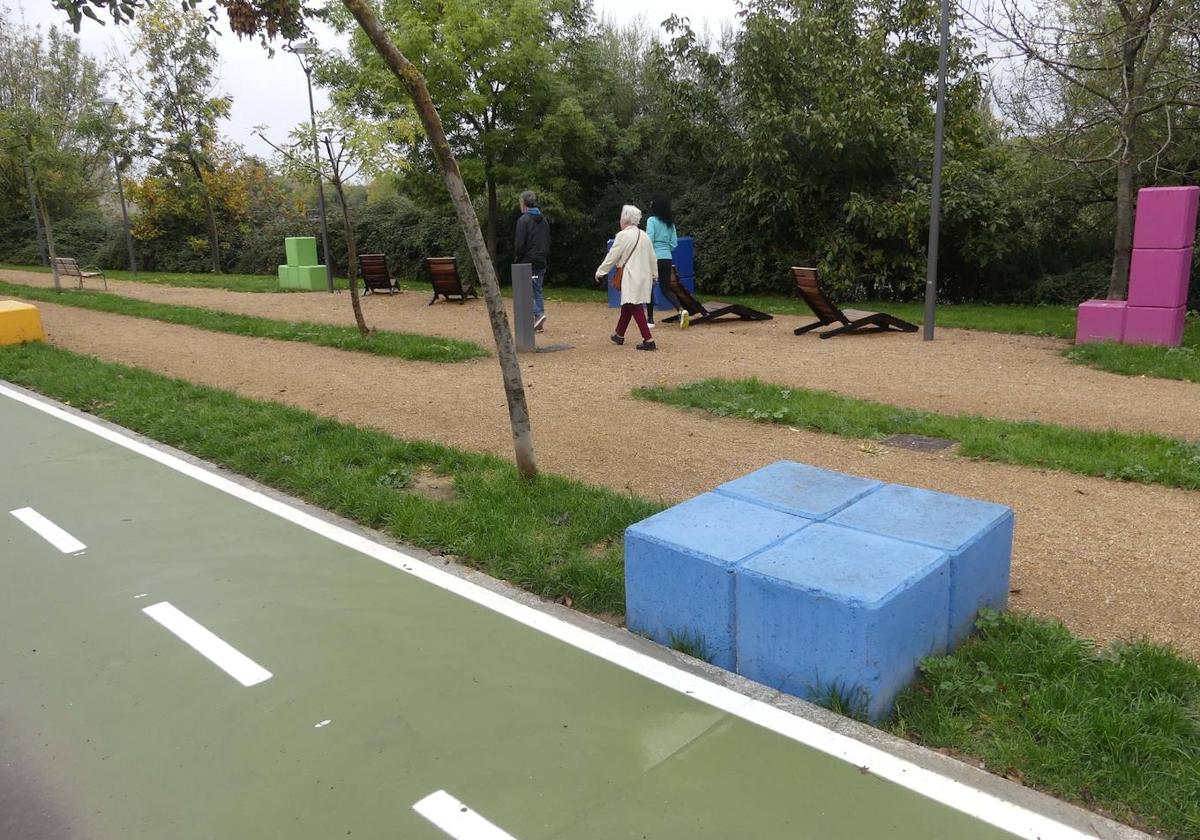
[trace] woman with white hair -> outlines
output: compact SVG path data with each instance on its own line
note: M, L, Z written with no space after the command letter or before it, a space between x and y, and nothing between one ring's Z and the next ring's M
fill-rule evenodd
M645 305L650 302L656 270L655 252L651 239L638 227L643 214L636 206L626 205L621 209L620 228L608 253L596 272L597 281L603 280L614 266L624 269L621 281L621 309L616 331L610 338L616 345L623 345L625 332L631 318L637 323L643 341L635 347L639 350L657 350L645 316Z

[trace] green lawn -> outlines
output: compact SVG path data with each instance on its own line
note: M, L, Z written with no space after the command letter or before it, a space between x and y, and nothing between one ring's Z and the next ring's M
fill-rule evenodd
M306 322L291 322L237 314L189 306L149 302L91 290L67 289L60 293L44 288L10 283L0 280L0 295L156 320L218 332L285 341L302 342L351 351L411 360L449 363L487 356L487 351L472 342L408 333L376 331L364 338L356 328Z
M1146 643L1116 644L1104 649L1072 635L1058 623L1016 614L985 614L979 619L979 634L952 655L925 660L922 680L899 697L889 730L923 744L983 758L989 770L1086 806L1103 808L1117 818L1179 838L1200 838L1200 667L1167 648Z
M829 392L777 386L754 380L709 379L672 388L658 387L636 389L635 396L656 402L703 410L716 415L791 426L856 438L878 439L903 432L958 441L961 455L992 461L1066 471L1090 476L1200 490L1200 444L1149 434L1084 430L1042 423L1007 421L972 415L942 415L846 397Z
M129 271L105 269L105 273L109 278L158 285L218 289L240 292L256 293L279 292L298 292L302 290L279 289L278 277L272 275L221 274L203 273L175 273L152 271L135 274ZM36 272L49 274L51 269L39 265L31 266L0 264L0 269ZM348 288L346 278L335 278L335 287L342 289ZM95 288L98 281L86 281L87 288Z
M329 420L294 408L247 398L43 345L0 348L0 378L28 387L418 546L446 553L545 597L559 599L587 611L624 614L622 537L625 527L661 509L654 503L548 474L526 483L506 460L421 441L405 440ZM1013 616L983 619L981 637L952 656L927 661L923 679L901 698L889 728L903 737L984 757L990 768L1040 788L1183 837L1200 837L1200 681L1196 666L1169 649L1140 645L1099 651L1055 625ZM433 479L449 484L449 498L420 491ZM683 637L674 646L702 657L703 646Z

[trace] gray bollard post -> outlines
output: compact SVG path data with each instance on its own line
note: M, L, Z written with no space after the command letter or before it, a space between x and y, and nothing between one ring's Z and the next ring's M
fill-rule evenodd
M512 265L512 285L515 340L517 352L535 352L535 340L532 293L532 265L527 263Z

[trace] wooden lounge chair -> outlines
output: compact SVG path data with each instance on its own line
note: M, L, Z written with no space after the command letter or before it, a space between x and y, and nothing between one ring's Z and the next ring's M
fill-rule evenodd
M107 279L103 272L98 269L81 270L76 260L68 257L55 257L54 262L54 267L60 277L75 277L78 281L78 288L83 289L83 280L99 277L103 282L104 289L107 290Z
M689 314L691 324L696 324L713 321L726 316L732 316L742 320L755 321L771 320L773 316L746 306L712 301L701 303L690 293L680 280L674 266L669 280L671 293ZM681 317L677 314L664 319L663 323L677 323Z
M792 267L792 271L797 291L817 317L817 321L794 330L794 335L800 335L834 323L842 325L818 334L822 340L841 334L855 334L865 332L881 332L893 329L902 332L917 332L917 326L886 313L878 312L866 312L850 310L845 312L832 303L821 287L816 269L803 267Z
M369 294L380 291L385 291L389 294L394 294L397 290L396 283L391 277L384 254L363 254L358 257L361 275L365 291Z
M448 301L452 298L457 298L460 304L465 303L468 296L478 298L477 293L472 285L463 285L457 269L456 257L435 257L426 259L433 290L433 295L429 305L435 303L440 295Z

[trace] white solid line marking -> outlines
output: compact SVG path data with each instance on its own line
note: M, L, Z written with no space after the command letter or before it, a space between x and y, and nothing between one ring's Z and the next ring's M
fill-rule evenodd
M70 534L30 507L26 507L9 512L15 517L60 551L67 554L76 554L85 550L86 546Z
M447 834L457 840L516 840L512 836L488 821L445 791L439 790L427 796L412 806L415 811Z
M166 601L142 609L145 613L246 687L253 686L270 678L272 674Z
M117 431L1 384L1 394L138 454L358 552L364 554L625 669L706 704L846 762L928 798L1027 840L1095 840L1099 834L1074 828L1038 812L920 766L884 750L829 729L654 658L436 568L412 556L369 539L225 477Z

